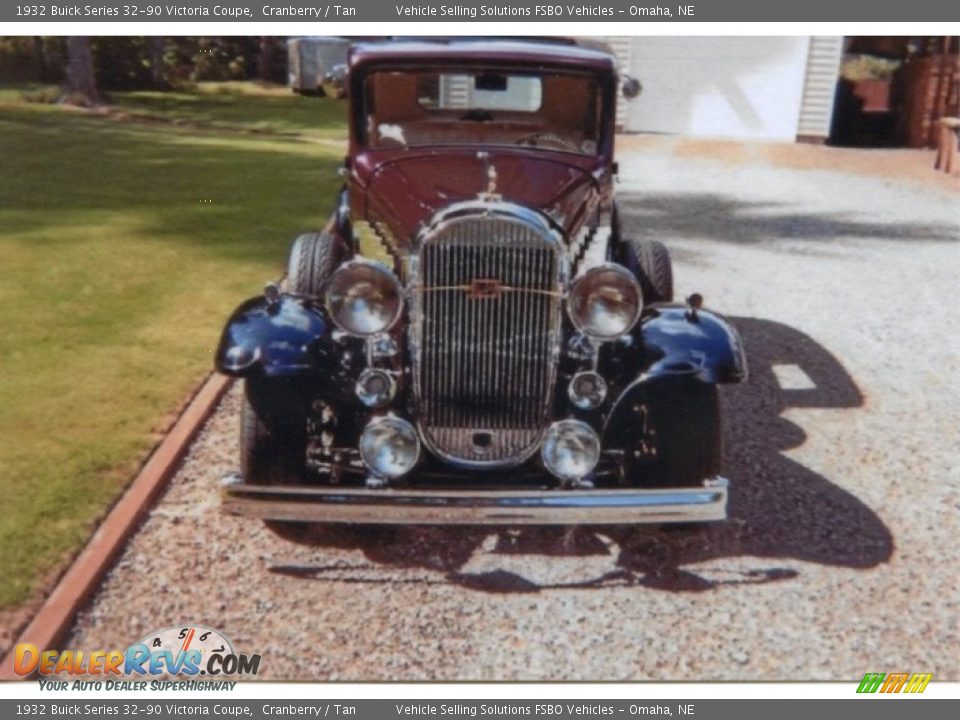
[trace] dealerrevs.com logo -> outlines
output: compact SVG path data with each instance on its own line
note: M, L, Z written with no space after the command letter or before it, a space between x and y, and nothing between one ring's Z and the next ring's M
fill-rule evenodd
M27 676L37 673L42 676L57 675L112 677L161 676L213 676L257 675L262 656L236 653L231 642L219 631L202 626L188 625L155 631L123 650L41 650L35 645L28 643L18 644L15 649L14 670L18 675Z
M857 693L885 693L889 694L896 693L923 693L933 676L932 673L912 673L898 672L896 673L866 673L857 689Z

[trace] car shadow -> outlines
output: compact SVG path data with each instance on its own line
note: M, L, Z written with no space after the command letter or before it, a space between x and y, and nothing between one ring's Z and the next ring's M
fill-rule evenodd
M642 586L678 592L702 592L726 585L778 582L798 577L798 569L783 566L782 561L799 561L859 569L874 567L890 558L894 542L884 522L851 492L784 454L807 441L804 429L782 416L789 408L856 409L864 400L854 381L835 357L804 333L783 324L760 318L730 318L742 336L750 365L749 382L723 388L725 456L724 472L732 481L728 521L720 523L666 526L547 528L496 530L481 528L370 528L318 534L312 542L361 550L373 566L430 570L442 577L422 582L450 582L478 591L498 593L535 592L559 588ZM572 557L610 556L603 573L558 582L540 581L508 569L510 556ZM343 568L277 565L272 572L302 578L352 581ZM719 558L742 558L732 569L699 574L692 566ZM779 366L796 366L805 376L804 381L783 387L774 370ZM351 578L358 582L389 582L364 571ZM487 557L481 570L472 569L478 552Z
M840 239L956 242L958 238L956 223L921 222L895 222L885 219L870 220L857 213L805 211L787 202L775 200L746 200L741 197L717 192L642 192L618 192L617 206L621 217L623 232L628 236L662 239L667 238L687 239L694 238L741 245L763 244L773 241L805 241L826 253Z
M751 373L748 383L723 389L724 414L725 472L732 480L728 522L669 532L620 530L615 534L622 548L619 565L641 575L646 585L681 590L706 590L718 584L695 575L683 567L720 557L741 557L792 560L860 569L870 568L890 559L894 540L884 522L858 498L829 479L787 456L785 452L800 446L808 439L804 429L782 415L791 408L854 409L863 405L863 396L840 362L807 335L783 324L764 319L730 318L743 338ZM794 578L796 570L773 567L748 571L728 582L764 582ZM798 368L805 382L784 388L774 372L777 367Z

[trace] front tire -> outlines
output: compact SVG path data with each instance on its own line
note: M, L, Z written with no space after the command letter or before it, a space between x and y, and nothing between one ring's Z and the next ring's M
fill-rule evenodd
M241 414L240 433L241 473L244 483L279 486L303 484L306 476L306 416L294 409L282 407L278 399L287 393L281 392L272 396L269 385L251 378L246 381ZM265 526L283 539L297 541L305 536L309 528L308 524L279 521L265 521Z
M633 442L627 449L627 474L633 483L657 487L698 486L706 479L720 473L722 457L722 431L717 387L692 378L655 380L647 392L645 432L637 432Z
M282 427L271 427L265 419L258 414L250 400L250 388L248 384L241 411L241 430L240 437L241 459L241 473L246 483L266 485L292 485L301 483L304 477L305 445L305 434L295 431L292 437L285 437Z
M268 380L261 378L249 378L245 383L245 394L241 417L241 471L244 482L265 485L301 485L307 481L306 458L306 442L307 393L293 380ZM311 232L298 235L291 248L286 283L288 292L313 297L322 297L330 276L349 254L345 244L336 236L326 232ZM312 526L308 523L265 521L266 527L283 539L299 543L311 536Z

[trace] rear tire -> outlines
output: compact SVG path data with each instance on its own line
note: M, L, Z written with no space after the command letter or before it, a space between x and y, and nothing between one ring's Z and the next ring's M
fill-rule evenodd
M672 263L669 252L663 243L655 240L635 239L625 239L623 243L622 263L634 274L640 284L645 302L672 302L674 293Z
M313 232L302 234L296 238L291 248L288 266L287 279L288 290L293 293L317 297L322 297L328 280L340 264L346 260L349 254L345 245L339 238L326 232Z
M647 402L648 424L646 436L638 432L635 440L627 450L627 473L633 483L661 487L681 486L685 487L698 486L706 479L719 473L722 459L722 439L718 392L716 386L690 378L655 381L649 389ZM634 454L645 445L651 445L656 450L652 457L641 452L640 458Z

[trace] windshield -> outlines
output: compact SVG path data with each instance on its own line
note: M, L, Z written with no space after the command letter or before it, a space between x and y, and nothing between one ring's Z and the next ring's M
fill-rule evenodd
M590 155L598 153L602 123L601 92L595 79L586 75L517 72L497 70L446 71L430 70L373 72L366 78L364 103L367 146L378 148L453 145L492 146L519 145Z

